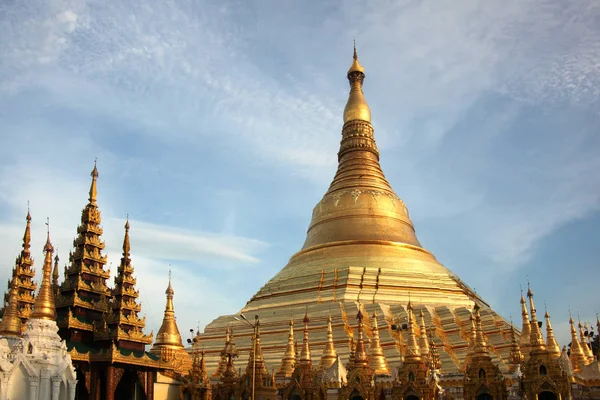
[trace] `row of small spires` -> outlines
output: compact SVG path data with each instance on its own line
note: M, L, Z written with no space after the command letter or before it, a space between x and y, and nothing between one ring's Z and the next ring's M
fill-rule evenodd
M520 364L524 358L522 353L528 354L545 352L552 357L557 358L561 356L561 349L554 335L549 312L546 310L544 317L546 321L546 339L545 342L540 328L543 322L538 320L533 298L533 293L528 285L527 295L529 303L529 316L525 299L522 294L521 297L522 330L519 345L511 351L511 362L514 364ZM569 310L569 320L571 335L569 358L574 372L579 372L585 366L594 362L596 358L593 353L591 346L588 345L586 338L593 338L593 332L589 333L580 322L578 324L579 336L572 316ZM600 333L600 320L597 314L597 328ZM600 346L597 357L600 359Z
M533 300L533 293L530 288L527 293L529 304L530 320L525 300L521 298L523 318L523 329L519 342L513 324L510 329L512 342L509 362L515 366L522 364L532 354L544 354L553 359L558 359L566 348L561 351L554 335L549 313L545 312L546 328L546 340L544 341ZM376 312L372 317L372 335L368 352L365 348L365 341L363 335L363 314L359 306L358 321L358 339L350 338L351 351L346 368L350 369L359 366L368 366L377 375L391 375L391 371L385 358L380 341ZM440 370L441 363L435 343L431 334L427 334L424 317L421 310L418 339L415 331L416 319L410 301L407 307L408 323L401 326L392 325L393 330L408 330L408 335L403 360L421 361L433 370ZM304 318L304 336L301 351L297 350L297 344L294 340L293 320L290 319L288 341L277 375L279 377L290 377L297 366L303 365L312 365L308 333L309 318L307 313ZM579 324L580 338L578 338L572 316L570 322L571 328L570 361L574 372L579 372L584 366L594 362L595 358L586 341L581 323ZM465 364L467 364L470 357L475 354L490 353L481 323L480 306L476 303L470 317L471 324L468 355ZM225 347L221 352L221 359L213 378L222 377L225 371L232 368L233 360L237 356L232 329L228 327L226 333ZM321 357L318 370L327 370L336 364L338 357L333 340L331 315L328 320L327 341ZM257 370L266 375L267 371L260 346L260 322L258 317L255 324L257 334L252 336L256 343L256 358L252 349L247 366L247 373L251 370L255 357ZM600 331L600 320L597 320L598 327Z
M359 310L357 315L358 325L355 341L354 332L350 338L350 355L345 368L340 362L333 340L332 319L329 315L327 330L327 341L318 366L318 371L325 371L333 367L349 370L356 368L369 368L375 375L384 376L391 376L391 370L384 355L380 340L376 312L372 316L372 337L369 341L369 349L367 350L364 336L363 313ZM424 363L433 370L439 370L441 366L438 352L432 335L427 335L423 313L420 314L419 339L415 328L416 320L411 302L407 306L408 314L408 322L405 327L393 327L397 330L406 329L408 333L404 362L410 360ZM309 318L306 312L304 319L303 341L300 350L294 339L294 321L290 320L289 327L288 342L278 370L275 375L279 378L289 378L296 368L312 369L312 359L308 334ZM238 354L235 346L232 329L228 326L226 333L225 346L221 352L221 359L213 378L222 378L227 370L233 370L233 360ZM260 322L257 317L253 339L253 347L251 351L245 373L250 373L254 365L258 374L266 376L267 371L260 344ZM256 356L253 354L256 347Z

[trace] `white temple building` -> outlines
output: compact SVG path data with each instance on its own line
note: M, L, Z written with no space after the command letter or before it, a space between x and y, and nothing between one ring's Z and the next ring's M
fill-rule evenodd
M18 293L18 274L13 274L10 293L0 325L0 400L74 400L77 381L75 371L64 341L60 339L56 322L56 314L53 289L51 282L53 248L48 237L44 248L45 254L42 283L36 296L33 311L26 324L26 329L22 334L22 323L18 315L17 301Z

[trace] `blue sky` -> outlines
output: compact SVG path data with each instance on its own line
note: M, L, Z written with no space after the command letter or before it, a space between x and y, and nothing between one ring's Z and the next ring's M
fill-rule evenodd
M600 231L600 3L593 0L574 2L553 0L457 1L445 4L435 0L339 2L251 1L113 1L53 0L21 2L0 1L0 274L6 280L20 247L28 199L33 217L33 248L38 270L41 266L46 216L50 217L52 240L65 264L87 195L94 158L99 158L99 198L111 271L116 273L126 214L130 216L133 259L149 331L159 329L170 263L180 330L203 326L221 314L234 313L301 248L312 210L333 177L348 86L345 75L351 60L353 38L367 74L364 90L371 109L382 165L391 184L410 209L420 242L504 315L520 322L519 287L530 279L540 311L546 300L559 338L565 345L569 305L584 320L594 320L598 302L598 239Z

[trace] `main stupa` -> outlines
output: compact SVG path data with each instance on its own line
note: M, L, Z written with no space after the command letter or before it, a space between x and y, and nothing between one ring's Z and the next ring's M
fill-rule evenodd
M367 339L373 337L373 328L378 330L385 357L392 367L398 365L406 347L407 333L400 328L407 323L407 305L410 299L419 322L419 336L425 343L430 334L439 351L444 373L464 371L471 329L471 312L475 304L479 304L484 333L490 345L492 359L506 372L509 366L511 326L451 271L438 262L432 253L421 246L406 206L387 181L381 168L369 108L362 90L365 74L355 51L352 64L347 74L351 90L343 115L342 136L338 156L338 169L328 190L314 208L305 243L300 251L293 255L286 266L263 286L236 315L243 314L252 321L257 314L260 318L262 351L269 370L279 370L288 344L291 319L296 323L295 340L301 340L304 314L310 317L309 327L311 351L316 361L327 344L328 321L331 316L335 349L345 363L348 359L351 338L357 327L356 316L359 310L370 317L364 320ZM239 356L237 367L244 367L251 349L252 327L233 315L224 315L209 323L200 338L210 374L216 370L230 328L233 332Z

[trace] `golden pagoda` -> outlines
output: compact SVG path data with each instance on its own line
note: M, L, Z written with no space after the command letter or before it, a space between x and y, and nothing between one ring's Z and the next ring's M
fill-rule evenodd
M60 336L68 341L79 342L92 347L94 343L94 327L97 321L100 325L102 316L109 312L109 301L111 292L106 283L110 276L110 271L105 269L107 258L101 253L105 246L101 239L102 232L100 211L97 204L97 185L98 171L95 163L91 174L92 180L89 192L89 201L81 213L81 222L77 230L78 236L73 240L74 251L69 254L70 265L65 271L62 283L59 288L59 294L56 298L57 320Z
M314 208L304 244L299 252L293 255L286 266L263 286L239 312L249 315L259 314L265 328L262 334L265 361L270 368L279 368L286 346L289 319L299 320L307 310L311 318L311 336L324 339L313 342L313 353L320 354L327 344L328 316L332 318L333 340L342 359L347 360L351 348L347 346L349 333L356 329L356 321L347 317L358 313L360 299L370 299L363 306L363 313L381 315L379 334L384 357L390 365L399 364L401 356L398 352L401 338L391 328L397 315L403 314L410 295L419 300L418 308L423 310L430 325L425 328L435 332L442 370L459 372L464 362L468 348L468 321L474 302L480 304L485 333L493 345L492 350L502 370L507 371L510 346L503 338L510 333L510 325L454 274L436 260L433 254L422 246L417 238L407 207L390 186L381 168L371 120L371 113L363 92L365 72L355 53L347 76L351 90L343 115L342 135L338 155L338 169L328 190ZM238 344L242 361L247 359L251 345L251 328L231 315L224 315L208 324L202 336L209 371L216 371L227 326L231 326L240 334ZM366 334L370 337L371 331L365 326Z
M470 351L470 362L465 371L464 384L464 400L475 400L481 398L482 394L487 394L488 398L499 400L507 399L508 394L505 379L497 364L493 362L490 353L490 348L485 339L482 327L481 316L479 312L480 307L476 304L474 308L473 320L475 321L475 342Z
M191 369L193 360L188 352L184 350L181 335L176 322L174 307L173 303L174 293L171 282L171 273L169 270L169 281L168 286L165 292L166 296L166 304L162 323L150 352L160 357L164 361L172 364L176 372L184 374ZM194 345L198 348L200 341L199 336L194 338Z
M9 296L8 301L2 313L2 319L0 322L0 337L20 337L22 332L22 322L18 315L18 285L16 276L13 276L9 291Z
M16 286L16 315L21 321L21 328L23 332L26 327L26 323L32 312L35 299L35 292L37 288L37 284L32 281L35 275L35 271L33 267L33 261L30 250L31 242L31 216L28 209L26 220L26 226L23 238L22 250L16 259L12 274L12 278L8 282L8 289L4 296L4 304L8 305L11 294L12 287ZM4 308L0 311L0 315L5 312Z
M47 240L44 247L45 257L43 267L43 275L41 284L35 300L33 311L31 318L34 319L42 319L54 321L56 320L56 311L54 295L54 291L51 285L51 279L53 255L54 249L50 241L49 229L48 231Z

